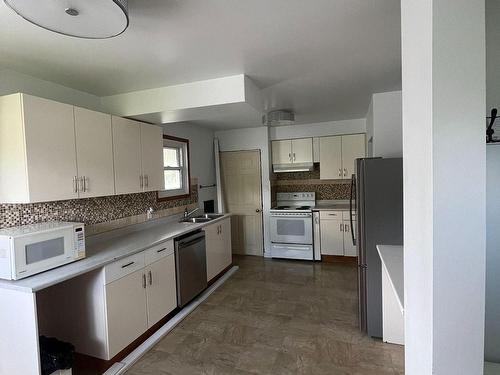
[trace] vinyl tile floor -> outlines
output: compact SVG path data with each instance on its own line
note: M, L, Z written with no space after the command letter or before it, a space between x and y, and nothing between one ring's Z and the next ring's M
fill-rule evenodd
M404 374L404 351L401 346L386 344L368 337L358 331L357 280L355 265L318 263L278 260L269 260L253 257L235 257L234 262L240 269L128 371L126 375L145 375L232 374L236 375L263 374L393 375Z

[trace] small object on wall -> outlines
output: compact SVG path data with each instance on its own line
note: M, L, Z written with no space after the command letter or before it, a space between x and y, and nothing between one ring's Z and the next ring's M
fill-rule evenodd
M213 199L211 200L207 200L203 202L204 208L204 212L207 213L213 213L215 212L215 208L214 201Z
M500 138L494 136L495 132L493 125L494 125L497 118L497 114L498 112L497 108L493 108L491 111L491 115L486 119L489 120L489 125L487 126L486 133L486 143L500 143Z

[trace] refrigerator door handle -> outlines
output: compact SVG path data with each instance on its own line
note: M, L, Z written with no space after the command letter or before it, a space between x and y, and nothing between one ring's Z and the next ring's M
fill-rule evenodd
M356 246L356 241L354 233L353 216L353 199L355 186L356 182L356 178L355 174L352 174L351 180L350 191L350 202L349 200L350 213L351 234L353 245L354 246Z

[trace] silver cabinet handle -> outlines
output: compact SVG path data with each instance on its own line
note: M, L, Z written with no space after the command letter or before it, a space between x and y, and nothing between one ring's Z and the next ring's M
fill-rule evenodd
M316 216L314 220L315 224L319 224L319 218L317 217Z
M148 187L149 185L149 177L148 175L144 175L145 183L145 187Z
M148 275L149 281L149 285L152 285L153 281L152 275L152 271L150 270L149 269Z
M343 227L345 226L341 223L340 226L340 231L343 232L344 231Z
M219 228L220 226L220 234L222 234L222 230L223 232L222 227L220 224Z
M292 162L291 152L290 154L289 152L289 161Z
M341 177L342 175L342 171L340 167L339 169L338 176Z
M74 193L78 193L78 180L77 176L74 176L73 181L73 183Z
M293 156L293 160L295 163L296 157L296 155L294 151Z
M122 270L124 268L126 268L134 264L135 262L133 261L131 262L130 262L121 266Z
M344 168L344 177L348 176L347 175L347 168Z
M82 177L83 181L83 191L86 192L87 192L88 188L87 190L87 177L85 176Z
M84 187L84 181L83 177L80 177L79 180L79 191L81 192L85 192Z
M157 249L157 253L160 253L166 250L167 250L167 248L163 248L158 250Z
M139 176L140 182L140 187L143 188L144 186L143 175L141 175Z
M349 232L350 230L350 228L348 224L345 224L345 232Z
M145 274L141 275L143 276L143 288L146 289L147 285L146 279L146 275Z

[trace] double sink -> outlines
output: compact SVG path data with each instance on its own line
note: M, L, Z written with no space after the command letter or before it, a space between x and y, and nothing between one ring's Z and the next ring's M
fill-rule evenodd
M193 217L183 218L178 222L185 223L203 223L208 222L221 217L225 215L223 214L204 214L202 215L197 216Z

